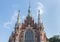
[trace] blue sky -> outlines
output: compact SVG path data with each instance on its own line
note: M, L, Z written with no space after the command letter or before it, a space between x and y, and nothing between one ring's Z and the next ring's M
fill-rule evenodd
M20 10L21 22L23 22L28 13L29 0L0 0L0 42L8 42L9 37L11 33L14 29L14 27L16 22L18 11L19 10ZM60 35L60 0L30 0L31 12L31 14L35 21L36 21L37 17L37 10L40 9L41 11L41 20L43 21L45 33L46 33L47 37L52 37L54 35Z

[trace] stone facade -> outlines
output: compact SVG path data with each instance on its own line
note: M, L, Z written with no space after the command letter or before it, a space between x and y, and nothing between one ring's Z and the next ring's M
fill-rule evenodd
M8 42L47 42L47 38L45 32L44 33L44 28L43 23L39 22L41 23L37 22L39 23L36 23L30 14L32 14L30 12L30 8L29 6L28 13L28 14L25 20L24 19L24 24L23 22L21 26L20 20L20 16L19 15L20 11L19 10L18 15L17 22L16 22L14 30L11 34ZM38 20L37 21L41 20L40 19L39 17L41 16L38 16ZM39 15L39 12L38 13Z

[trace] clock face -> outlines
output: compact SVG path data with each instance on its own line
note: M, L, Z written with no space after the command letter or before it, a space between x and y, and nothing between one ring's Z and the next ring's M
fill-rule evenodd
M25 37L25 42L34 42L34 35L33 31L29 30L27 32L26 30Z

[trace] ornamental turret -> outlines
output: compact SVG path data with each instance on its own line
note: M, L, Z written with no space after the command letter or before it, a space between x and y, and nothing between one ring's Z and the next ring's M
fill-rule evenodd
M20 10L18 10L18 14L17 21L15 26L18 27L20 24Z

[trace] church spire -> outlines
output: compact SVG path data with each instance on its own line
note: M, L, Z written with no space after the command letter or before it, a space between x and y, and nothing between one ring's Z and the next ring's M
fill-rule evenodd
M18 12L17 23L20 23L20 10L18 10Z
M28 16L31 16L30 4L30 1L29 3L28 12Z
M38 10L38 26L40 26L40 10Z
M18 15L16 25L15 24L16 27L20 25L20 10L18 10Z

